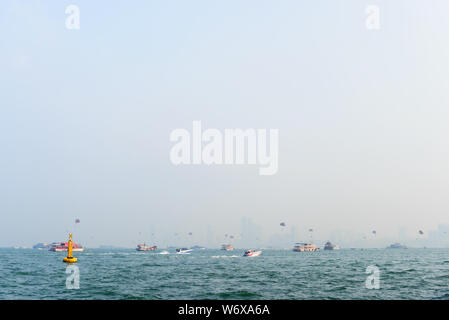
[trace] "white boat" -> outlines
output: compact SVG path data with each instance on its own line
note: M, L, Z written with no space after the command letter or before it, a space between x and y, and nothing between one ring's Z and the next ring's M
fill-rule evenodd
M164 254L169 254L169 252L165 250L161 252L158 254L166 255Z
M243 256L246 257L254 257L258 256L263 252L261 251L252 250L249 250L245 251L245 252Z
M176 248L176 253L179 254L189 254L193 251L192 249L184 248L178 248L177 250Z
M320 249L313 244L311 243L296 243L293 249L293 251L298 252L312 252L317 251Z

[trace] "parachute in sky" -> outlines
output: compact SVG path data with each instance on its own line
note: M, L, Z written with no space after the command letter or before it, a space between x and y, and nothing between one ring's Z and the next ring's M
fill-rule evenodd
M313 229L310 229L307 231L312 232L313 232Z
M78 224L76 223L80 223L80 219L76 218L78 219L75 219L75 223Z
M235 237L232 235L228 236L232 239Z
M422 235L425 233L421 230L419 230L419 234Z
M285 222L281 222L280 225L280 226L285 227L286 226Z
M376 231L376 230L373 230L372 232L375 236L377 232Z
M189 232L188 235L192 235L192 232Z

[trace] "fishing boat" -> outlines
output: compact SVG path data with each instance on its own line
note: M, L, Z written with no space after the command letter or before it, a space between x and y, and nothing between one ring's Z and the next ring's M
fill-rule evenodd
M261 251L252 250L249 250L245 251L245 252L243 256L246 257L254 257L258 256L263 252Z
M145 242L144 244L138 244L136 250L139 251L155 251L157 248L157 246L154 246L150 247L146 246Z
M221 248L221 250L230 251L234 250L234 247L230 244L223 244Z
M338 250L341 248L337 245L332 244L330 241L329 241L327 241L324 246L324 250Z
M311 243L296 243L293 249L293 251L298 252L314 252L319 250L320 249L313 244Z
M50 244L49 251L58 252L67 252L69 247L69 243L67 242L57 242ZM73 244L72 252L82 252L84 249L81 245L74 243Z
M193 251L192 249L184 248L178 248L177 250L176 248L176 253L179 254L189 254Z

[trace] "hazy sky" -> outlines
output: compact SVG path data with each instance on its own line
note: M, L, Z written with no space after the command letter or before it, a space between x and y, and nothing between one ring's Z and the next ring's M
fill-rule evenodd
M375 228L378 237L392 239L405 233L413 237L419 229L427 231L449 222L449 1L350 1L246 0L220 1L198 0L113 2L80 0L64 1L0 1L0 8L0 246L21 245L64 240L69 230L75 232L75 240L92 247L101 244L133 246L140 240L162 245L195 244L214 246L225 242L224 234L234 235L241 245L267 245L284 236L290 242L310 239L309 228L314 228L314 239L334 239L356 245ZM272 176L259 176L257 166L172 165L169 158L171 130L178 128L191 129L193 120L201 120L204 128L279 128L279 172ZM380 8L380 30L367 30L365 7L372 3ZM65 8L72 3L80 8L80 30L67 30ZM81 223L75 226L74 219L80 217Z

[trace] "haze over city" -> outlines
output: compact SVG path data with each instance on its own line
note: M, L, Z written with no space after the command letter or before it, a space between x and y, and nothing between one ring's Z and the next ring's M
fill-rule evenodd
M394 242L405 242L408 246L449 246L449 125L449 42L449 1L433 1L429 7L426 1L326 1L280 1L274 8L271 1L136 1L134 5L85 0L52 2L7 0L0 2L0 246L30 246L38 242L66 241L68 232L73 232L75 241L89 247L104 245L131 247L142 241L162 246L201 245L212 248L231 241L237 246L292 247L295 242L312 240L320 245L327 240L337 241L342 247L383 247ZM256 165L174 165L170 160L170 133L176 128L192 129L192 122L198 119L204 127L222 131L228 128L279 129L279 161L277 174L260 176ZM372 2L380 6L380 30L367 30L365 7ZM65 8L73 2L80 8L80 30L67 30Z

